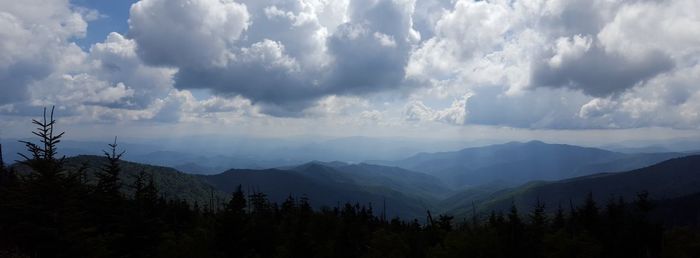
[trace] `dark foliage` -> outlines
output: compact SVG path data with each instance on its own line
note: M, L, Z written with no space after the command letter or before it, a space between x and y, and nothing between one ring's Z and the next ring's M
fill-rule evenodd
M84 168L68 173L63 166L63 159L54 156L61 134L53 136L54 119L36 123L42 145L26 143L32 155L22 162L32 169L31 173L19 177L0 164L0 256L17 257L696 257L699 253L700 234L689 228L677 228L666 231L658 224L647 219L654 208L646 193L640 193L634 203L628 204L621 199L612 199L604 206L599 206L590 194L583 205L566 212L560 205L555 214L546 214L545 203L537 201L530 213L520 212L514 204L507 214L493 211L487 219L479 218L475 212L470 222L457 223L452 216L440 215L434 218L428 211L426 224L376 216L372 207L349 203L336 207L313 210L307 198L290 196L280 204L270 202L264 192L245 192L240 186L233 192L229 201L219 209L211 205L203 211L198 203L170 200L160 196L152 175L144 172L134 175L132 195L120 194L118 176L121 170L116 142L109 145L112 151L105 153L108 158L96 183L91 183L82 176Z

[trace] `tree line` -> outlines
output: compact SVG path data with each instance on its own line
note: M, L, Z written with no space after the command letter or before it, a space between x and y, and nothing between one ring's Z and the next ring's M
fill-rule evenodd
M697 257L700 253L700 236L694 230L669 230L647 218L654 206L646 193L640 193L636 199L629 203L622 199L612 199L602 206L595 202L590 192L583 206L559 206L555 213L547 213L544 203L536 202L531 211L523 213L514 206L507 212L494 211L483 217L475 215L457 222L452 216L426 214L426 221L391 219L376 215L373 206L347 203L338 207L312 208L307 198L290 196L280 204L271 202L262 192L244 193L240 185L222 209L202 209L198 203L166 199L160 195L151 175L142 172L137 174L133 184L126 185L120 180L122 151L118 150L116 138L104 154L106 160L92 181L85 173L86 167L69 170L64 168L65 159L56 153L63 133L54 133L53 109L47 114L46 109L42 120L33 120L39 143L24 142L28 152L19 165L5 166L0 149L0 257ZM17 172L17 166L26 166L31 172ZM133 188L133 194L124 194L124 187Z

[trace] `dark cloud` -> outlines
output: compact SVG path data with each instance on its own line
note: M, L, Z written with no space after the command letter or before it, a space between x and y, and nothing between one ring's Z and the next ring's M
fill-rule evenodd
M258 104L267 105L267 113L280 116L289 116L301 111L310 104L310 100L321 96L324 92L314 88L311 82L300 75L292 75L285 67L270 67L258 62L251 62L247 63L238 63L234 65L222 68L199 69L195 68L181 68L175 77L175 87L181 89L210 89L214 94L229 96L239 94L251 99Z
M632 60L619 54L606 52L599 47L593 46L578 58L564 59L559 66L553 66L544 59L534 63L531 78L531 85L535 87L562 87L580 90L591 96L602 97L620 93L636 85L657 75L672 69L674 64L670 57L659 51L653 51L636 60Z
M137 51L142 59L147 63L153 65L177 67L186 66L205 66L220 65L226 58L228 46L238 39L241 33L247 28L248 20L248 13L244 5L234 2L208 1L210 0L183 1L143 0L131 6L129 22L129 36L135 39L138 43Z
M175 78L175 87L179 89L209 89L215 94L231 96L239 94L262 106L264 111L274 115L292 115L301 111L323 96L334 95L359 95L401 87L412 44L417 42L417 33L412 30L411 3L399 3L395 1L352 1L347 11L349 21L336 27L323 27L313 9L305 8L302 4L292 1L283 4L246 2L246 8L236 5L222 13L226 21L217 23L203 21L219 21L213 17L208 17L210 11L230 5L214 1L193 1L190 8L161 0L145 0L131 9L130 34L138 44L139 55L149 63L179 68ZM216 26L235 26L241 34L232 39L224 33L230 32ZM168 31L149 34L153 30L168 23ZM184 19L163 18L174 17L183 12L188 12Z
M337 33L329 39L329 48L334 57L334 66L330 73L330 78L326 83L340 93L359 94L399 87L404 77L404 67L408 59L408 45L404 42L397 42L393 35L387 34L376 34L365 32L354 38L349 37L358 30L366 30L362 25L350 24L344 24L339 28ZM386 37L387 43L392 45L383 45L379 42L378 37Z
M606 19L600 11L610 8L602 4L612 4L604 2L587 0L569 0L562 4L560 12L555 15L544 15L542 18L543 22L541 24L548 32L556 36L571 35L589 35L597 33L606 23Z
M29 97L27 86L30 82L44 78L49 75L54 66L47 63L38 63L34 61L20 61L10 65L4 69L0 69L0 89L2 89L2 94L0 94L0 105L3 104L20 102L25 100Z
M422 0L420 1L416 1L415 11L413 17L414 28L419 32L422 40L426 40L435 36L436 25L438 20L442 18L443 12L452 9L454 4L451 0Z
M473 96L468 100L466 108L469 113L466 123L471 124L506 126L525 128L551 128L568 129L586 127L578 117L579 106L585 104L588 98L579 93L571 92L566 89L549 89L537 88L519 95L508 96L502 94L503 89L499 87L484 87L475 91Z

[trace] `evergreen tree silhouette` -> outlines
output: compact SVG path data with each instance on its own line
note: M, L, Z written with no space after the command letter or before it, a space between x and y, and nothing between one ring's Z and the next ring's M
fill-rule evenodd
M640 214L640 215L645 217L653 208L653 204L651 202L649 198L649 192L647 191L643 191L638 193L637 192L637 197L635 200L634 205L636 209Z
M556 230L563 229L566 224L566 220L564 212L564 210L561 205L562 204L559 204L554 216L552 220L552 228Z
M2 145L0 142L0 172L5 172L5 165L3 157Z
M84 237L88 232L78 230L82 225L85 219L85 198L80 198L87 195L86 189L75 174L66 174L64 168L65 156L58 158L58 146L64 133L55 134L54 106L49 113L45 107L42 120L33 119L32 123L38 127L32 133L40 139L38 144L27 141L19 141L24 143L30 155L19 153L23 160L18 162L32 171L22 178L22 186L19 190L16 202L19 206L16 215L27 222L17 226L17 239L25 248L33 250L40 256L48 255L61 257L75 255L80 245L79 239Z
M232 214L241 215L245 213L246 204L246 200L244 192L242 190L242 186L240 185L239 184L236 191L232 193L232 195L231 199L226 206L226 212L228 212Z
M592 192L589 192L586 197L583 206L579 210L578 214L583 228L589 231L596 231L599 221L599 209L596 203Z
M115 137L113 143L109 144L109 151L103 151L107 161L108 162L101 167L101 171L96 174L97 180L98 178L96 189L98 193L113 197L119 195L121 187L120 175L121 169L120 164L121 158L125 151L117 153L117 137Z
M537 200L534 206L532 211L529 216L530 218L531 224L535 227L539 229L543 229L546 225L548 221L547 222L547 217L545 208L545 204L541 202L539 198L537 198Z
M121 193L122 184L120 178L121 169L120 165L121 157L125 151L117 154L117 138L115 137L114 142L107 145L110 147L109 151L103 151L106 158L106 163L102 165L95 175L97 182L93 192L91 208L93 209L92 215L94 223L97 223L97 230L105 241L107 245L112 246L110 250L118 250L124 239L124 235L121 233L126 223L124 220L127 215L124 207L125 201Z
M5 164L3 159L3 155L2 144L0 144L0 195L2 194L2 190L3 188L7 188L15 185L17 181L17 176L13 168L8 168Z
M54 118L54 106L47 118L47 111L44 107L43 116L43 120L32 119L32 123L37 126L36 131L31 132L39 138L40 144L36 144L28 141L19 141L24 143L31 156L28 156L22 153L17 153L25 160L19 161L33 170L32 177L36 177L37 181L45 181L49 183L59 180L62 175L65 157L57 158L57 146L65 132L54 134L54 128L56 121Z

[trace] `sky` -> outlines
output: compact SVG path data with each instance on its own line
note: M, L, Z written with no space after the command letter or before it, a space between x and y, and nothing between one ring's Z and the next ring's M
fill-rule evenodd
M0 0L0 137L30 137L31 119L40 114L42 107L55 105L60 128L73 138L107 139L115 135L138 138L208 134L265 137L319 136L330 137L363 136L456 139L541 139L562 142L601 142L700 136L700 0L510 0L506 1L430 0L69 0Z

